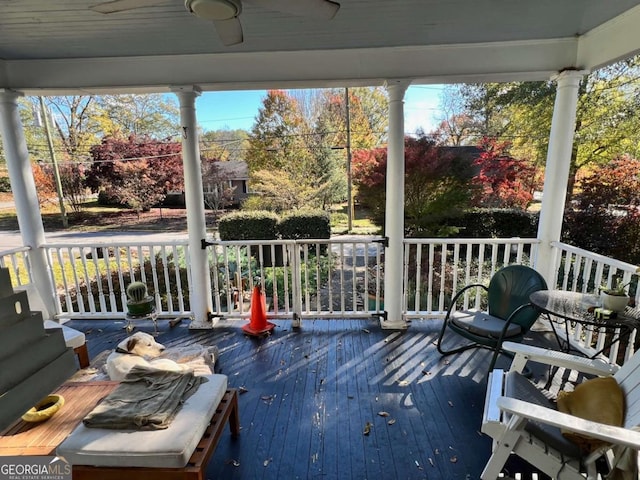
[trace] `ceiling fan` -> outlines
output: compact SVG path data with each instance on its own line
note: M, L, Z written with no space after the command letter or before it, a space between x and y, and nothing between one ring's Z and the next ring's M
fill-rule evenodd
M292 14L292 15L313 17L323 19L332 19L340 8L340 3L330 0L185 0L185 9L197 17L212 21L221 40L226 46L243 43L243 32L239 17L242 12L242 2L253 4L271 10ZM90 8L98 13L109 14L167 3L166 0L114 0L96 5Z

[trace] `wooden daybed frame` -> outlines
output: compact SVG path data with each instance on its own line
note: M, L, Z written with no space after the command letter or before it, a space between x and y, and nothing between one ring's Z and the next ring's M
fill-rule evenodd
M32 424L19 420L0 434L0 456L17 455L54 455L57 447L95 406L103 398L116 388L119 383L108 381L95 382L72 382L62 385L55 393L63 396L67 405L49 420L39 424ZM186 466L182 468L97 467L73 465L72 475L74 480L120 480L124 479L147 480L203 480L205 476L206 466L221 437L225 424L229 422L232 437L238 436L240 429L238 407L238 394L236 389L227 389L199 443Z

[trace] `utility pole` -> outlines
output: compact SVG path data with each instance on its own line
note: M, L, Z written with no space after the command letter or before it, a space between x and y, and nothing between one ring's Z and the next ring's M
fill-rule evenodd
M47 141L53 165L53 169L56 187L59 203L63 226L64 228L68 228L68 220L65 208L62 187L57 160L55 153L53 141L50 130L47 110L42 97L38 97L39 99Z
M350 116L349 97L348 86L345 90L346 122L346 139L347 161L347 188L348 202L347 206L348 212L348 231L351 232L353 228L353 218L354 214L352 190L352 177L351 154Z

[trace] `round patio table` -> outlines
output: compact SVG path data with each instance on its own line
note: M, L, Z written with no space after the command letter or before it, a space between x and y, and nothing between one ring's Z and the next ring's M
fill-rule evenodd
M640 311L635 308L627 307L621 312L614 312L611 316L596 317L595 311L601 304L599 295L559 290L542 290L530 294L530 303L549 319L556 339L561 350L566 351L571 351L569 327L578 324L588 331L595 331L603 333L610 333L610 337L603 347L589 358L595 358L613 345L629 335L632 330L640 326ZM563 324L565 340L561 339L555 324Z

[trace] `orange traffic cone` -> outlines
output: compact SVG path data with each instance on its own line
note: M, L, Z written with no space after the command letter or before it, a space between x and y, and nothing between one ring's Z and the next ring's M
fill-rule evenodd
M251 310L250 323L242 327L243 331L249 335L260 336L268 333L275 328L275 324L267 321L266 308L266 297L262 292L260 286L255 286L251 298Z

